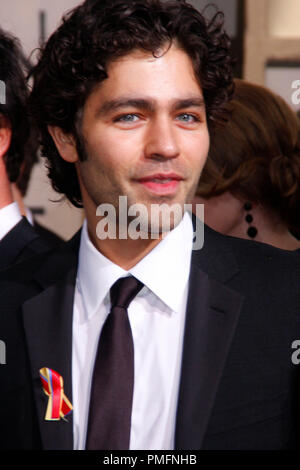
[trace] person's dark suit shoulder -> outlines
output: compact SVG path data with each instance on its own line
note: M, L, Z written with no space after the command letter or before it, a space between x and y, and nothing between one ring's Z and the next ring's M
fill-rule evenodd
M40 226L36 228L29 223L25 217L23 217L18 224L15 225L0 242L0 270L7 269L8 267L26 260L37 254L46 252L57 247L62 241L58 236Z
M40 224L35 220L34 223L34 229L42 239L46 240L50 244L54 247L59 245L64 240L51 230L47 228Z

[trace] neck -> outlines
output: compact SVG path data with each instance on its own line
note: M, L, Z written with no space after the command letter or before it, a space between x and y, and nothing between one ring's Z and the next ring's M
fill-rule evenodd
M11 186L11 188L13 196L14 201L18 203L19 209L22 216L26 216L26 209L23 198L20 192L15 183L14 182Z
M0 196L0 209L1 209L14 202L13 196L12 194L11 185L8 178L5 165L3 158L0 158L0 189L1 187Z
M295 238L289 231L285 225L274 216L258 206L250 210L253 217L252 225L256 227L258 232L254 240L268 244L283 249L292 251L300 248L300 241ZM243 218L239 224L232 228L226 235L247 239L251 239L247 234L247 232L249 225Z
M88 231L90 239L98 251L102 253L107 258L127 271L134 266L152 250L162 239L162 235L160 235L158 239L151 239L149 234L149 239L143 239L139 238L135 240L128 237L126 239L114 238L108 238L103 240L98 238L96 232L96 224L88 220ZM117 225L116 230L116 234L120 233Z

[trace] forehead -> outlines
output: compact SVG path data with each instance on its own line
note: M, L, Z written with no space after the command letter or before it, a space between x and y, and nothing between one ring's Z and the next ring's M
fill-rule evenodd
M123 95L135 97L149 97L152 101L167 102L176 99L182 99L188 96L203 97L201 86L195 74L192 62L189 56L183 50L173 44L166 52L162 52L159 57L155 57L150 53L137 50L110 63L107 70L108 78L103 81L94 91L87 101L92 101L96 94L99 100L122 98Z

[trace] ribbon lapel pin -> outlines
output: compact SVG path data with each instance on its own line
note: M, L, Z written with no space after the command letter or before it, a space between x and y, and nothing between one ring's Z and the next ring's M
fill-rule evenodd
M46 367L42 367L39 371L43 389L45 393L48 397L48 403L45 418L45 420L50 421L60 420L61 418L65 420L65 416L69 414L73 408L72 405L64 393L63 382L62 376L52 369Z

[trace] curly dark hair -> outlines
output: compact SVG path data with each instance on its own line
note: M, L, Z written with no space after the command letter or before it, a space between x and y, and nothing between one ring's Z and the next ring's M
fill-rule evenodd
M21 48L19 40L0 28L0 79L5 85L5 102L0 103L0 114L9 120L12 130L12 137L10 146L4 158L8 177L11 182L16 182L23 195L26 191L30 173L33 165L37 158L36 154L37 146L33 147L33 140L31 140L31 125L28 110L28 90L26 76L29 71L30 66Z
M183 0L172 1L150 0L88 0L64 16L61 25L40 52L39 60L33 72L34 84L30 100L32 113L40 129L42 155L48 159L48 174L55 190L66 195L75 206L82 207L81 193L74 164L65 161L61 158L47 129L49 125L60 127L64 132L73 134L76 142L79 156L84 155L80 148L81 140L78 134L77 125L82 107L95 86L108 77L107 68L110 62L137 49L150 52L155 56L163 46L171 45L174 40L191 58L196 76L201 84L206 105L206 110L209 123L222 117L222 109L232 94L233 88L232 58L230 52L230 41L223 29L223 13L218 11L209 19L205 19L203 15Z

